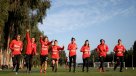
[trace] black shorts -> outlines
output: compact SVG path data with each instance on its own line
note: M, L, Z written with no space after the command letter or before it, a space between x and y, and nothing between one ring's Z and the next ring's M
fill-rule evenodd
M41 63L43 63L48 60L48 55L40 55L40 59Z
M52 58L52 60L56 61L60 60L57 58Z

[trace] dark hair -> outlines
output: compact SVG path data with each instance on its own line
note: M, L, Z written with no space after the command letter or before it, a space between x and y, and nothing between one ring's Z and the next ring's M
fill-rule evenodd
M105 43L105 40L104 39L100 39L100 42L104 41Z
M54 42L59 42L56 40L54 40Z
M43 40L45 40L45 38L49 39L47 38L49 37L45 36L44 35Z
M123 40L119 39L118 39L118 44L120 40L121 41Z
M20 34L16 34L15 36L16 37L12 39L17 39L17 35L18 36L22 37L21 36Z
M86 46L86 42L89 42L89 40L86 40L84 44L84 46ZM89 47L89 44L88 45Z
M72 36L71 41L75 40L74 36L73 38Z

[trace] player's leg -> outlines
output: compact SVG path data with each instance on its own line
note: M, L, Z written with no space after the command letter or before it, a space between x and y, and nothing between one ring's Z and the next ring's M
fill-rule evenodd
M120 57L120 64L121 62L120 67L120 72L122 72L123 64L123 57Z
M77 55L73 56L73 65L74 63L73 67L73 69L74 67L73 72L75 72L76 66L76 56Z
M30 55L29 60L29 73L31 73L32 63L32 57L33 59L32 55Z
M40 55L40 63L41 61L40 66L41 66L40 69L40 73L42 73L42 70L44 65L42 64L44 64L43 57L44 56Z
M86 62L87 72L89 71L89 58L86 58Z
M44 61L44 72L46 72L47 68L47 64L48 56L43 57L45 58Z
M99 57L100 66L99 67L99 71L102 72L102 57Z
M12 57L13 67L13 71L15 71L16 67L16 57L14 56Z
M52 59L52 71L54 71L55 61L56 60Z
M85 59L83 57L83 63L82 72L84 72L85 63Z
M29 55L26 55L25 62L26 60L26 62L27 74L29 71Z
M20 63L20 55L16 55L16 74L17 74L19 69Z
M116 57L115 65L114 68L114 72L119 65L120 63L120 61L119 57Z
M58 60L57 58L55 62L56 64L55 72L57 72L58 68Z
M72 57L69 57L69 72L71 72L71 68L72 62Z
M103 66L104 64L105 57L102 57L102 72L104 72L105 71Z

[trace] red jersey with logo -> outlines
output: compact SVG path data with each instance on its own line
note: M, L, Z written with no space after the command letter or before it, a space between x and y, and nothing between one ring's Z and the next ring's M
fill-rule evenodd
M77 46L76 43L71 43L68 45L69 55L70 57L76 55Z
M12 40L9 46L12 51L13 56L14 55L18 55L22 53L21 52L23 45L22 41Z
M90 57L90 46L82 46L81 51L82 52L83 52L82 58L86 58Z
M109 50L107 45L105 44L99 44L97 47L97 51L99 54L99 56L106 57L108 50Z
M124 53L126 49L125 48L123 45L118 45L118 44L114 47L114 51L117 57L118 56L124 56Z
M60 48L62 47L53 45L52 48L52 53L51 57L55 59L59 59L59 51L64 50L64 47Z
M28 31L26 34L27 43L26 48L26 54L29 55L36 54L36 43L32 43L31 40L31 39Z
M43 55L48 55L48 51L49 45L53 42L50 42L46 41L46 42L42 40L42 37L40 37L41 49L40 54Z

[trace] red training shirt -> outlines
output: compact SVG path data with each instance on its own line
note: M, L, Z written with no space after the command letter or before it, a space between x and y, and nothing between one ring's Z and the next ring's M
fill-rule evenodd
M114 47L114 51L117 57L118 56L124 56L124 54L123 54L125 51L126 50L124 46L122 45L118 45L118 44Z
M76 55L77 46L76 43L72 43L74 44L70 43L68 46L69 54L70 57Z
M48 55L48 50L49 46L52 42L53 41L50 42L46 41L48 42L43 41L41 36L40 38L41 48L40 55Z
M59 59L59 52L60 50L64 50L64 47L60 48L62 47L58 46L53 45L52 48L52 53L51 57L55 59Z
M86 58L90 57L90 46L85 46L83 45L80 51L83 52L82 57L82 58Z
M32 43L31 40L29 33L28 31L26 34L27 43L26 48L26 54L29 55L36 54L36 45L37 47L36 43Z
M23 45L22 41L12 40L9 46L11 50L13 55L17 55L21 54L22 49Z
M98 52L100 57L106 57L108 50L109 50L107 45L105 44L99 44L97 47L97 52Z

